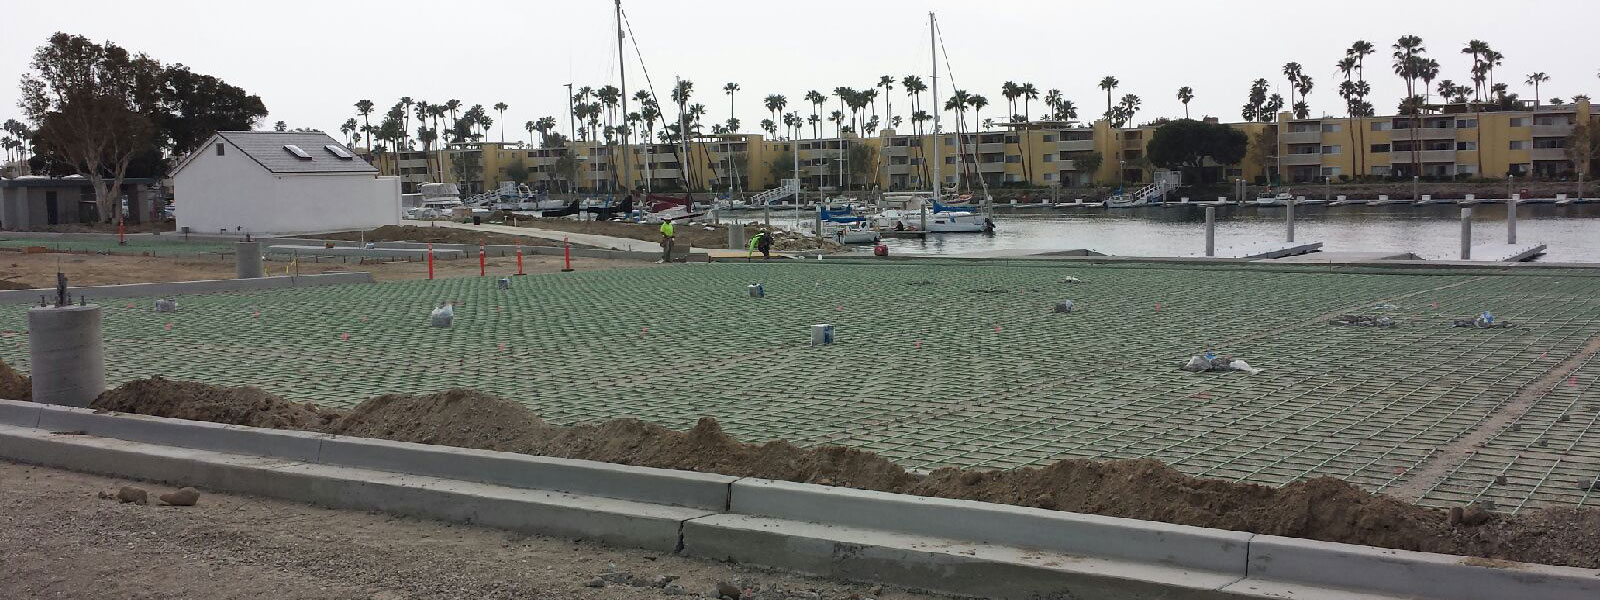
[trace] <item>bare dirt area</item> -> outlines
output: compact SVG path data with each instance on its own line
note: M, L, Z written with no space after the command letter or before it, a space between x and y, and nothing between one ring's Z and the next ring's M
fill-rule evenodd
M4 362L0 360L0 398L19 400L31 400L31 379L27 376L23 375Z
M91 233L114 234L119 232L119 226L114 223L91 223L87 224L75 223L49 226L34 231L40 231L58 233ZM175 221L147 221L139 223L126 223L121 227L121 231L128 234L141 233L160 233L176 231Z
M558 218L522 218L515 221L515 226L580 233L612 236L656 242L660 241L659 225L638 223L610 221L581 221ZM728 247L728 224L720 225L677 223L674 232L679 244L687 243L696 248L724 249ZM845 247L830 240L823 240L820 244L812 237L781 231L775 237L774 249L778 251L797 251L823 249L830 252L844 250ZM762 214L758 211L749 211L732 217L746 223L744 239L749 240L761 229Z
M9 598L71 598L124 600L132 598L289 599L397 599L472 598L645 600L672 597L715 598L719 582L741 587L744 600L829 599L932 600L938 596L816 579L641 550L618 549L591 543L370 513L330 510L283 501L202 491L196 506L163 506L154 499L169 487L0 462L0 557L0 586ZM150 504L120 503L113 495L125 485L148 489Z
M350 231L310 236L315 239L347 241L447 243L456 244L519 245L530 246L556 246L555 242L540 238L492 233L478 232L448 227L435 227L408 225L390 225L367 231Z
M0 289L28 289L54 287L57 268L66 273L72 285L109 285L131 283L231 279L236 275L233 258L158 257L88 254L0 252ZM268 275L283 275L286 267L301 274L340 272L371 272L378 281L409 280L426 278L428 269L425 262L384 262L351 260L347 262L303 258L293 268L281 260L266 263ZM475 258L435 261L435 278L479 276L479 266ZM644 267L650 265L638 261L586 258L573 258L575 269L599 269ZM524 271L533 274L556 272L562 268L562 257L524 255ZM517 272L516 257L487 258L489 273L503 275Z
M1111 461L1063 460L1042 468L991 471L942 468L925 475L912 474L877 454L836 446L800 448L781 441L745 444L725 434L715 420L707 418L685 432L630 419L567 427L547 424L520 404L470 390L452 390L425 396L390 395L374 398L343 414L289 402L249 388L231 389L153 379L128 384L99 398L94 407L162 416L208 415L211 407L232 393L259 412L295 412L316 416L284 420L287 427L349 435L831 485L930 496L981 501L1347 543L1513 561L1600 568L1600 510L1532 510L1515 515L1493 514L1471 507L1457 515L1374 494L1332 477L1304 480L1279 488L1187 476L1155 460ZM224 410L220 422L251 425L250 416Z

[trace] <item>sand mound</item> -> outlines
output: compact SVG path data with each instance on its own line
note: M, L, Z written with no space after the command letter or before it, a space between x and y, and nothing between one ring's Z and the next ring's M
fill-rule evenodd
M356 436L744 476L988 502L1383 547L1600 569L1600 510L1525 511L1517 515L1497 515L1477 527L1449 526L1445 512L1370 493L1332 477L1304 480L1280 488L1187 476L1156 460L1105 461L1063 460L1045 467L995 471L942 468L924 476L912 474L876 454L843 447L799 448L781 441L758 444L741 443L724 433L715 419L705 418L684 432L632 419L566 427L547 424L519 404L473 390L455 389L428 395L390 395L373 398L344 414L286 401L254 388L232 388L151 379L130 383L103 395L94 404L96 408L227 423L319 431Z
M17 371L4 362L0 360L0 399L31 400L31 379Z
M158 377L133 381L101 394L90 406L96 409L231 424L273 428L310 430L319 429L339 415L334 412L324 411L311 404L300 404L288 401L254 387L225 387L191 382L171 381Z

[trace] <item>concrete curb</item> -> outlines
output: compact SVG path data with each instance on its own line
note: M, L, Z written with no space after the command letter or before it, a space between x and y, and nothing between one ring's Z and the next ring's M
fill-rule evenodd
M0 458L86 471L282 498L344 508L377 510L556 535L569 535L853 579L888 582L955 593L1006 598L1065 592L1076 598L1289 598L1481 600L1600 599L1600 571L1465 558L1000 505L575 460L190 421L0 400Z
M228 292L271 290L275 289L371 283L375 281L371 273L361 272L331 273L294 276L276 276L247 279L205 280L178 282L144 283L97 286L75 286L67 289L75 297L86 297L91 303L97 299L171 296ZM0 304L23 304L36 303L41 295L54 295L55 289L0 290Z

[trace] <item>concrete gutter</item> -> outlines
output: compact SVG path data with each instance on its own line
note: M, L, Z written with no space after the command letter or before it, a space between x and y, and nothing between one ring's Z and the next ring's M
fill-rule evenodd
M159 297L227 292L256 291L290 288L374 283L374 279L369 272L349 272L288 276L275 276L247 279L210 280L126 284L98 286L74 286L67 289L73 297L86 297L90 302L110 298ZM0 291L0 305L37 303L41 296L54 296L55 289L12 290Z
M1600 571L1465 558L983 503L390 441L215 424L0 400L0 458L61 468L273 497L346 509L373 510L551 535L589 538L719 560L734 560L841 578L885 582L951 593L998 598L1031 598L1053 594L1076 598L1277 598L1479 600L1592 600L1600 596Z

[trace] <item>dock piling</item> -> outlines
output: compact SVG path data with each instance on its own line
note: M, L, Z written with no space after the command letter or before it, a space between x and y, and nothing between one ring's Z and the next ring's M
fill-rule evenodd
M1205 256L1210 257L1215 257L1215 214L1216 208L1208 205L1205 209L1206 232L1205 234Z
M1468 207L1461 208L1460 235L1460 260L1471 260L1471 223L1472 209Z
M1295 242L1294 219L1294 213L1296 202L1295 198L1291 198L1287 201L1286 208L1287 206L1286 216L1287 242Z
M1507 201L1507 244L1517 244L1516 230L1517 222L1517 200L1515 194L1512 199Z

